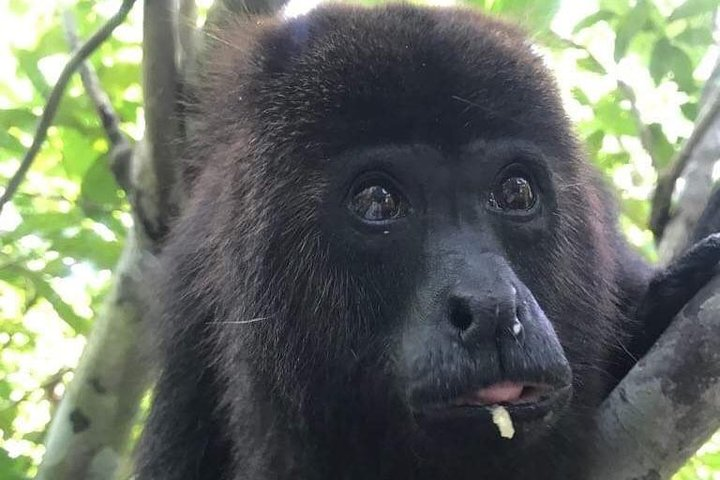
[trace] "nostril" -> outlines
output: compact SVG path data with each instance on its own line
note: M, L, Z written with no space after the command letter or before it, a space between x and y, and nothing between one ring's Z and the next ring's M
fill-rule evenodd
M450 310L449 315L450 323L461 332L466 330L473 324L473 316L468 302L464 299L457 297L453 297L450 301Z

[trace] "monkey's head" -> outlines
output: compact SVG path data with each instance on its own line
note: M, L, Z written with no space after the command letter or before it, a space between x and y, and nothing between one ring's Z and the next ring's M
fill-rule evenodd
M366 438L400 436L459 445L494 442L509 446L526 444L552 430L557 418L578 417L600 398L603 383L598 373L614 339L615 297L611 287L617 269L612 214L603 208L604 196L571 131L556 88L541 58L523 36L511 27L471 12L392 6L380 9L321 8L297 19L225 26L210 49L200 77L197 113L201 123L193 151L194 191L183 227L195 229L196 244L184 247L191 280L189 291L212 312L211 335L227 361L221 366L224 382L248 382L287 422L307 431ZM513 440L500 439L489 413L496 405L507 408L516 430ZM233 377L234 366L243 363L242 381Z

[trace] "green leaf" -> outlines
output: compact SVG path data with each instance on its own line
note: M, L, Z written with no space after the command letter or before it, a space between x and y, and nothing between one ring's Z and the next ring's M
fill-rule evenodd
M674 21L680 19L695 16L712 12L718 8L718 0L688 0L673 11L673 12L669 18L670 21Z
M699 107L697 102L691 102L684 104L680 107L683 114L686 118L694 122L699 112Z
M643 29L650 15L650 9L645 0L640 0L634 8L627 14L621 20L616 31L616 36L614 54L615 61L619 62L626 54L630 44L635 35Z
M51 304L53 308L62 320L66 323L78 334L86 334L89 329L89 321L75 313L74 309L61 298L48 282L47 282L39 275L33 275L31 278L34 287L41 296Z
M67 228L78 226L81 220L76 209L69 212L59 212L55 211L45 212L22 212L22 221L14 231L3 236L3 240L9 239L16 239L31 234L36 234L41 237L51 235L55 232L59 232Z
M490 11L505 17L513 19L530 30L534 32L547 30L560 5L560 0L495 0L492 4Z
M650 212L650 207L647 201L630 198L625 198L622 202L622 207L623 211L632 222L639 227L647 225Z
M681 32L681 33L674 37L675 40L691 47L704 46L710 45L713 42L712 33L710 29L706 27L688 27Z
M598 100L595 109L595 119L600 122L602 128L606 134L617 135L630 135L635 136L638 134L635 120L630 112L620 107L620 102L617 94L613 92Z
M42 430L38 431L29 432L23 435L23 439L30 441L37 444L42 444L45 438L46 432Z
M599 22L606 21L616 18L616 13L612 11L608 10L601 10L591 15L590 15L577 23L573 30L573 35L584 29L592 26Z
M604 173L610 172L614 169L620 166L625 165L630 162L630 157L628 153L624 152L607 154L601 152L598 156L596 160L597 165Z
M33 131L38 120L35 114L30 109L24 108L12 108L10 109L0 109L0 125L4 131L5 130L14 126L26 131Z
M5 268L0 271L4 276L14 275L18 277L23 277L31 282L33 288L39 296L48 301L60 318L78 334L84 334L88 332L89 326L89 321L75 313L74 309L62 299L59 294L55 291L47 280L39 272L31 271L16 265L12 265Z
M675 148L668 140L664 133L660 124L655 123L647 126L652 142L652 150L650 153L654 162L654 166L657 170L661 170L667 166L675 153Z
M11 458L4 449L0 449L0 472L2 472L4 480L26 480L26 476L21 473L27 470L33 462L27 457L23 457Z
M663 37L656 42L652 53L649 68L650 74L656 84L659 84L669 69L669 66L666 60L672 48L669 40Z
M10 134L5 130L0 130L0 148L4 149L15 154L21 154L25 152L25 147L20 142L17 138Z
M649 69L651 76L657 85L667 76L672 75L672 79L676 82L681 89L687 92L693 92L698 89L696 83L692 75L693 71L693 65L692 61L685 51L678 47L671 44L667 38L661 38L654 46L650 62Z
M63 28L50 28L42 34L34 48L32 50L37 57L41 58L56 54L63 54L67 55L69 61L70 53L70 47L66 39ZM60 19L59 14L56 18Z
M122 200L118 194L118 186L108 167L108 160L106 155L102 155L96 159L83 178L81 186L81 197L84 204L98 205L119 206Z
M38 67L38 62L41 57L34 51L15 49L14 51L14 55L18 63L19 74L23 74L29 79L36 91L38 93L43 97L48 97L51 87Z
M583 90L578 87L573 87L572 90L572 94L575 99L579 102L584 105L592 105L592 103Z
M694 78L693 77L693 65L692 61L685 51L680 48L674 48L673 54L670 58L670 70L673 75L674 80L683 91L690 93L695 92L698 88Z
M599 7L601 9L607 9L615 12L616 13L622 14L629 10L629 0L601 0Z
M593 56L590 56L577 60L577 66L585 70L603 75L607 74L606 70Z
M600 151L605 136L605 132L601 130L597 130L586 138L585 142L587 146L588 150L592 157L596 157Z
M106 241L94 232L87 229L83 229L71 237L59 237L53 240L51 248L57 251L63 256L71 257L81 261L86 260L92 263L99 269L112 269L116 264L123 246L117 241Z
M707 453L698 457L697 459L700 463L706 467L710 468L711 470L720 471L720 452L714 452L710 453Z
M83 135L76 130L66 129L62 131L62 143L63 167L69 178L73 180L80 180L93 164L93 157L98 153L94 151L89 138L85 135Z

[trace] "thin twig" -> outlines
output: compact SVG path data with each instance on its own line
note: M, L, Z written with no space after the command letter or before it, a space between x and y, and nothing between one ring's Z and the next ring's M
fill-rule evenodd
M112 146L110 153L111 162L110 166L118 182L129 193L130 182L129 177L129 162L132 155L125 155L124 152L131 152L132 148L131 144L120 128L120 118L112 105L108 96L102 87L99 78L89 62L82 62L79 68L79 73L86 92L101 120L103 127ZM81 42L77 34L77 28L74 15L69 9L63 12L63 24L68 42L73 52L80 48Z
M56 113L69 80L75 72L86 59L93 52L107 39L117 26L123 22L136 0L124 0L117 12L84 44L76 52L65 66L51 92L35 132L32 144L24 156L18 169L10 180L0 199L0 211L16 192L19 187L46 139L48 130Z

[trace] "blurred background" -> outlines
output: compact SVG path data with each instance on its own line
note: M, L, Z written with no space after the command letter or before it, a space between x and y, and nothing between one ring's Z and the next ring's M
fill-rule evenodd
M34 478L43 455L49 423L73 376L109 289L133 218L127 197L110 168L111 141L78 75L71 79L42 148L18 190L0 212L0 480ZM707 103L707 81L720 82L718 63L720 35L717 0L472 0L461 3L518 21L530 34L538 51L556 73L568 111L590 155L620 199L621 225L630 242L652 262L661 257L650 228L651 203L659 178L670 170L696 125L699 112ZM67 34L87 38L118 10L120 0L0 0L0 192L9 182L33 140L34 131L51 90L73 49ZM118 119L121 132L131 144L140 140L145 132L141 77L143 2L138 2L125 22L92 55L89 62ZM716 436L676 475L676 479L720 479L720 437ZM720 179L720 165L717 155L704 167L705 190ZM676 182L672 202L697 188L686 173ZM315 2L294 0L286 8L285 15L297 15L313 7ZM202 0L191 22L201 25L212 0ZM141 425L142 414L129 428L134 439ZM142 410L147 408L148 394L139 395ZM435 4L454 5L454 0L442 0ZM75 26L70 26L68 12L72 12Z

